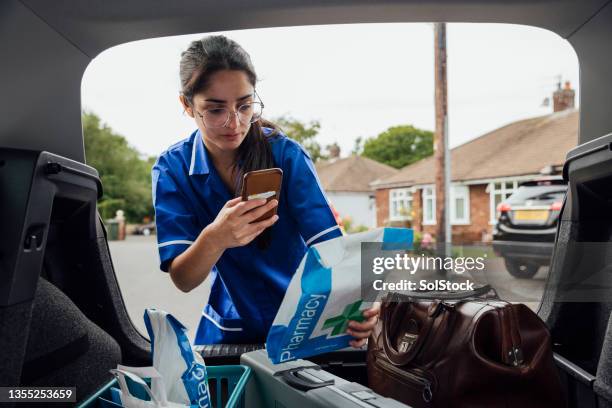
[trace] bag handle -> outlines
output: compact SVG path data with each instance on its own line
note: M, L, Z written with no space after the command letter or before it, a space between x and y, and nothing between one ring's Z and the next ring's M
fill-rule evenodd
M117 378L122 394L127 397L137 398L132 395L126 382L125 377L140 385L145 391L153 403L157 406L167 406L167 399L165 387L160 373L153 367L133 367L118 365L116 369L111 369L110 372ZM156 393L152 392L150 387L142 378L151 378L152 386L156 391Z
M125 377L140 385L145 391L149 397L154 406L161 406L160 402L157 399L151 391L149 387L143 379L136 375L127 371L119 369L111 369L110 372L116 377L120 387L122 395L121 400L122 405L128 405L124 399L131 399L129 398L138 399L132 395L126 382Z
M314 382L313 380L305 379L300 376L300 372L305 372L308 374L305 370L311 369L314 370L320 370L320 366L312 366L300 367L283 371L275 374L281 376L285 382L294 388L303 391L309 391L313 389L334 385L335 382L333 378L331 379L324 380L310 374L312 376L320 382Z

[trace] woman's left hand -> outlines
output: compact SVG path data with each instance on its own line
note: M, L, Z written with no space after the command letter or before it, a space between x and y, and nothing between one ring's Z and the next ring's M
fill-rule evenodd
M355 338L348 343L355 348L361 348L366 342L378 320L380 312L380 303L375 301L372 307L361 312L366 320L359 322L351 320L348 326L347 333Z

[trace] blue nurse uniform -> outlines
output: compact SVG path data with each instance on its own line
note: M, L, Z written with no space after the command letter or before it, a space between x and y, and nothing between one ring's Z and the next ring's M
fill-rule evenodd
M269 137L275 165L284 171L278 210L279 219L271 228L271 242L267 249L259 249L255 240L246 246L226 249L211 271L212 286L208 304L204 307L194 344L237 343L259 343L264 341L292 277L309 245L342 235L315 172L314 166L307 152L296 142L282 134ZM207 225L211 223L228 200L233 198L214 167L199 130L188 138L172 146L159 157L152 170L153 201L155 209L160 269L167 272L169 263L192 244Z

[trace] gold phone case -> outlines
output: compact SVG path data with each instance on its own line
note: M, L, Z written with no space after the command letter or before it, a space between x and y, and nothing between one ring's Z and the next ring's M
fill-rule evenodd
M241 196L243 201L247 201L251 199L265 198L267 203L268 202L273 199L279 200L283 173L281 168L271 168L262 170L252 171L244 174L243 179L242 192ZM276 214L278 206L253 221L257 222L268 218Z

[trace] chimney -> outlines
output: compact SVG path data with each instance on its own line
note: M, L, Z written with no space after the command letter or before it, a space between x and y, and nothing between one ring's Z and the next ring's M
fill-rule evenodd
M329 161L333 161L337 160L340 156L340 149L339 144L335 143L331 145L326 146L329 153Z
M554 112L559 112L568 109L574 108L575 95L575 91L572 89L569 81L566 81L563 88L561 88L561 82L558 83L558 89L554 92L553 97L553 104Z

